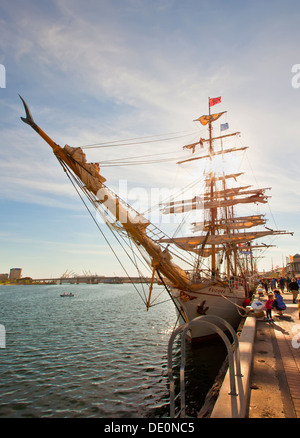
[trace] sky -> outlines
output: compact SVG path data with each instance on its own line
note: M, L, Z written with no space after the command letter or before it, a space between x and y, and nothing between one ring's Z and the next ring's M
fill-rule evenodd
M189 182L199 169L176 165L176 161L134 166L102 167L100 162L118 158L160 154L164 157L190 157L191 153L181 148L200 134L205 135L202 127L192 121L208 112L208 97L222 97L222 102L212 109L227 112L221 122L229 122L230 132L241 131L240 144L248 146L247 156L242 155L242 164L258 187L271 187L269 203L258 211L266 214L269 228L293 231L295 236L281 235L269 242L276 245L263 254L259 263L260 270L282 265L288 256L300 252L299 166L300 66L300 5L298 0L229 1L177 0L48 0L2 0L0 6L0 133L0 212L0 273L7 273L11 267L23 268L23 275L35 278L60 276L66 271L78 274L89 272L101 275L125 275L46 143L29 126L20 122L24 112L18 93L25 99L37 124L60 145L82 146L136 138L166 139L158 142L137 141L133 144L120 147L85 149L89 161L99 161L108 186L121 191L134 206L149 196L159 187L171 190Z

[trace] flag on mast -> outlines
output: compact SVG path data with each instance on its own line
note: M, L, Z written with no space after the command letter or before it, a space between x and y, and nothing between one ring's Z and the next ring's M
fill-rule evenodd
M223 123L225 124L220 124L220 129L221 131L229 129L229 124L227 123Z
M216 104L221 103L221 95L220 97L212 98L209 99L209 107L210 107Z

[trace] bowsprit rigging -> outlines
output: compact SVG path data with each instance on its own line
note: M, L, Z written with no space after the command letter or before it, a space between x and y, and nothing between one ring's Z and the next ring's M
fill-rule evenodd
M189 321L202 314L211 314L223 318L233 326L237 325L241 317L240 308L251 295L255 270L254 249L267 248L266 244L253 244L253 240L288 233L284 231L274 230L265 226L266 220L263 214L236 214L236 208L241 206L262 205L267 204L269 196L264 193L271 188L256 188L238 183L239 178L244 172L228 172L219 170L214 167L218 159L223 162L225 156L246 151L246 146L223 148L223 141L241 134L237 132L223 135L221 131L229 129L229 123L220 124L220 135L213 137L213 124L226 112L211 114L211 107L221 102L221 97L209 99L208 114L199 117L195 120L208 128L208 137L184 146L185 152L194 154L199 147L202 154L188 158L182 156L161 158L144 155L121 159L106 160L101 167L112 165L153 164L157 162L176 161L180 166L193 165L207 160L209 165L205 166L203 190L188 199L177 200L173 198L162 205L162 214L183 217L177 229L177 233L182 229L184 234L188 216L200 213L204 216L191 222L193 234L176 235L164 232L150 221L145 215L138 212L111 190L97 163L88 163L83 148L88 148L129 145L129 142L114 142L110 144L87 145L84 147L58 146L34 121L28 107L23 99L26 117L21 119L35 130L49 145L91 215L95 219L85 200L86 197L92 205L101 215L105 224L120 244L129 260L136 266L141 277L143 268L147 268L151 278L148 296L141 296L147 308L155 303L152 299L154 280L159 281L167 290L182 320ZM203 338L211 335L210 329L204 326L191 329L191 338ZM126 268L101 228L95 220L97 226L126 273ZM142 142L153 142L157 140L147 138L132 139L131 144L138 140ZM195 184L194 189L200 186Z
M99 166L104 167L128 166L137 165L151 164L176 161L184 157L182 155L178 156L178 148L177 150L159 153L140 155L131 157L127 155L125 157L99 161ZM147 137L139 137L126 140L98 143L88 145L78 146L83 150L121 147L125 147L144 144L164 142L165 143L171 140L176 140L193 135L195 135L196 131L184 131L182 132L172 133ZM176 157L171 155L176 154ZM180 134L182 135L175 135Z

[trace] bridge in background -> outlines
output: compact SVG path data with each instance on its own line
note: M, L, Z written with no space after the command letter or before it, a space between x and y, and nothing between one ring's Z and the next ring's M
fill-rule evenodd
M142 278L138 277L130 277L132 278L124 277L113 277L99 276L96 275L92 276L84 276L68 277L50 278L32 279L32 284L81 284L100 284L98 283L110 284L135 283L146 283L151 282L151 278L145 277Z

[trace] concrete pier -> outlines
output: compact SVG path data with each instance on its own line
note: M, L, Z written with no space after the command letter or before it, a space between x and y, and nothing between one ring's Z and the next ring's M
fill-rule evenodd
M249 316L246 321L240 337L241 363L243 378L242 393L244 404L230 395L228 389L229 371L226 375L210 418L300 418L300 322L297 304L293 304L291 293L282 293L287 308L282 316L277 316L277 311L273 311L274 322L270 323L265 319L259 319ZM232 405L238 406L238 413L232 411ZM266 302L267 296L260 297L262 302Z
M254 357L252 369L250 389L250 398L248 416L250 418L300 418L300 325L299 314L297 304L293 304L292 295L289 293L282 293L287 308L282 317L277 315L277 311L273 312L274 323L258 320L257 323L256 334L254 346Z

